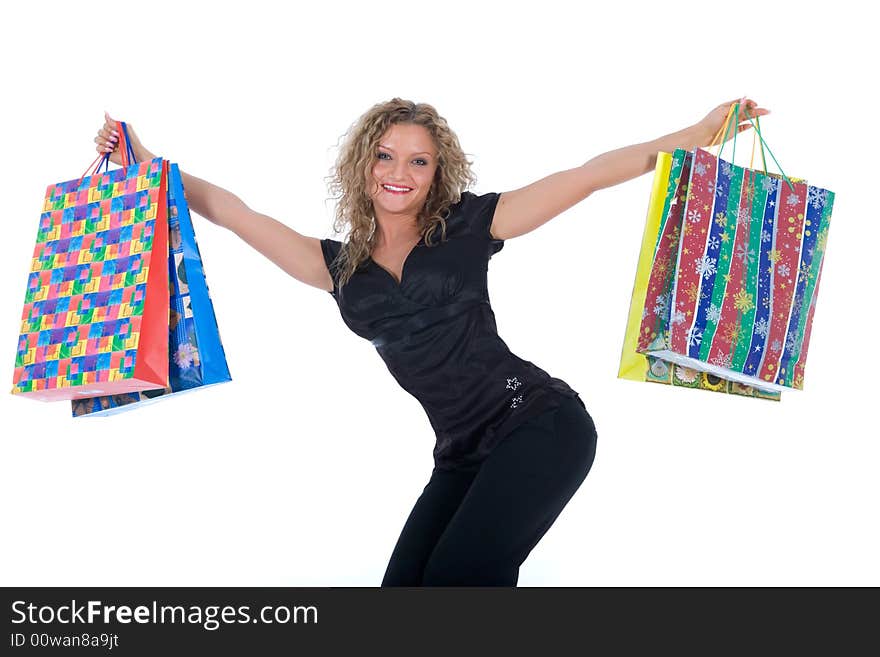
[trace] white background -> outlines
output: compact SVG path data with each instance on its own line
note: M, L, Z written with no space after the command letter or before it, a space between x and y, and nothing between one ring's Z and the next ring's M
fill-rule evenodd
M0 333L7 390L0 398L0 527L0 585L212 585L377 586L406 517L431 474L434 435L419 402L398 387L371 345L347 330L330 295L290 278L233 234L195 216L195 227L234 382L113 417L72 420L68 402L47 404L9 394L26 281L45 187L80 175L94 156L92 140L106 111L134 126L146 146L189 172L230 189L252 206L313 237L331 237L332 206L324 183L340 135L371 104L397 96L431 103L447 118L476 165L477 192L510 190L618 147L648 141L695 123L719 103L747 94L773 112L761 122L767 140L785 172L837 193L803 392L784 392L781 404L615 379L651 183L651 174L599 192L538 230L510 241L490 263L490 293L501 336L514 351L578 390L599 427L598 454L589 477L521 569L520 586L679 585L880 585L875 367L868 356L878 327L875 261L877 85L861 76L878 60L875 33L847 3L599 3L341 3L271 4L252 0L245 3L21 3L0 24L3 237ZM747 166L752 132L747 132L735 159Z

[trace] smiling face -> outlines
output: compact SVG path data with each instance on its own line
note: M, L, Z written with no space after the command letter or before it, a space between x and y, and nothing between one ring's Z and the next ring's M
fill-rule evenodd
M437 149L427 128L414 124L392 124L379 141L370 183L371 196L376 214L404 215L408 217L416 217L426 200L437 169Z

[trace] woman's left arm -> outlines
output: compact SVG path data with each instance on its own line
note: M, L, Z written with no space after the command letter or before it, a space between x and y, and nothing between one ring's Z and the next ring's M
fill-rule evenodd
M519 189L502 193L499 199L490 229L491 236L496 239L505 240L520 236L537 228L584 199L597 190L610 187L645 174L654 169L658 152L671 152L677 148L688 150L701 146L707 146L725 123L732 105L739 102L740 108L737 120L737 134L751 127L747 119L769 114L769 110L757 107L753 100L742 98L719 105L697 124L648 142L632 145L602 154L575 168L555 173ZM727 140L734 137L732 132Z

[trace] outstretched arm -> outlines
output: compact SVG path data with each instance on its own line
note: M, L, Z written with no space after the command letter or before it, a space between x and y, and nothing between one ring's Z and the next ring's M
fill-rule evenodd
M191 210L215 224L231 231L295 279L299 281L326 291L333 291L333 282L322 253L320 239L303 235L271 217L251 209L236 195L228 190L192 175L180 169L186 199ZM111 162L121 165L122 159L119 149L119 137L115 129L116 122L105 113L105 123L95 139L98 153L110 153ZM141 162L154 159L155 155L143 146L130 124L127 129L136 160Z
M654 169L658 152L672 152L675 148L691 149L709 144L723 125L733 103L740 102L737 133L752 127L750 122L740 125L740 121L747 121L746 110L751 117L767 115L769 110L757 107L756 103L748 99L738 99L719 105L700 122L682 130L645 143L640 143L604 153L575 168L555 173L519 189L502 193L497 205L490 231L493 238L505 240L520 236L537 228L584 199L597 190L610 187L645 174ZM728 140L735 135L731 130Z

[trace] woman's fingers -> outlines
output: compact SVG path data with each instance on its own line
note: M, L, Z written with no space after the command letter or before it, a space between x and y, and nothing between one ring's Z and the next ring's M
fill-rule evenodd
M119 123L110 117L106 110L104 113L105 122L103 126L99 131L95 141L98 145L97 150L100 152L109 152L114 153L114 157L110 160L116 163L117 159L121 161L122 157L119 153L121 139ZM128 125L126 137L128 141L128 148L132 148L135 153L139 153L141 146L139 141L132 127Z
M110 161L116 164L121 164L121 159L118 152L119 141L119 137L116 126L116 123L105 110L104 115L105 121L102 127L98 131L94 139L96 145L95 149L98 153L109 157Z
M118 133L114 130L110 130L102 129L99 133L102 137L108 141L118 141Z
M118 141L112 140L105 137L99 134L94 140L97 145L98 143L98 148L102 149L106 151L110 151L115 150L118 145Z
M741 119L745 119L750 117L753 118L757 116L763 116L770 113L770 110L758 106L758 105L754 100L747 98L743 98L733 102L740 102L739 114Z
M119 139L119 135L116 128L116 124L105 111L105 123L99 130L97 135L94 140L98 145L96 149L99 152L113 152L118 147Z
M104 136L99 134L94 140L97 145L101 148L108 150L113 150L117 146L117 142L109 139Z
M104 115L105 121L103 129L109 133L114 133L118 135L116 128L117 124L115 120L111 118L107 111L105 109Z

